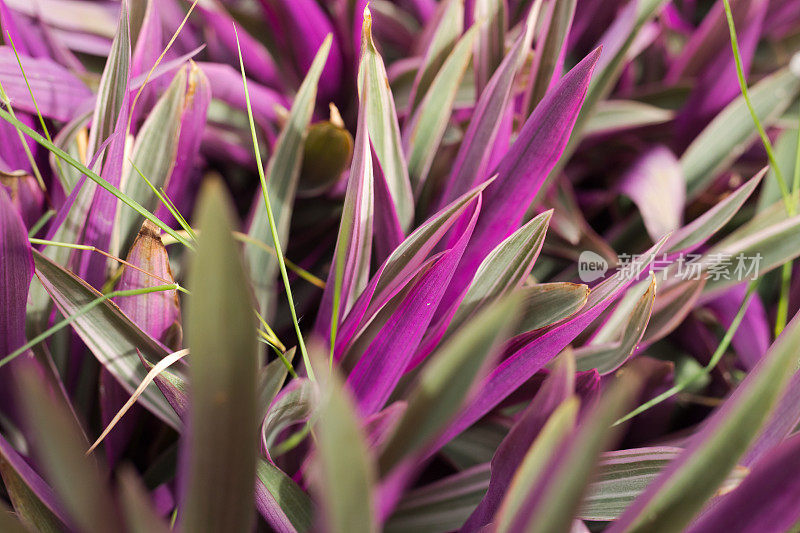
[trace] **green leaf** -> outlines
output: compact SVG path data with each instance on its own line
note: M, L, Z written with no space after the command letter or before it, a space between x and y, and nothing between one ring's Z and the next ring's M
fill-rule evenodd
M603 449L610 445L618 432L609 428L634 398L638 387L639 379L631 374L623 375L613 386L608 389L594 409L583 418L581 423L554 461L547 465L547 474L539 477L537 489L542 490L536 496L535 501L526 501L532 508L526 509L513 519L515 527L521 527L527 530L533 527L542 532L558 532L567 530L586 490L589 478ZM537 447L538 438L532 447L532 451ZM513 492L514 486L509 488L509 493ZM529 494L528 490L522 494Z
M304 378L299 378L288 385L281 395L270 405L261 425L261 436L262 448L269 454L277 442L283 430L310 419L318 410L320 401L318 391L314 383Z
M699 511L729 474L764 424L797 367L798 362L797 347L800 342L800 320L794 320L735 391L731 397L706 420L699 431L688 441L686 449L626 511L611 529L612 531L641 532L681 531Z
M505 533L512 530L514 520L516 515L524 509L528 495L541 480L550 462L554 460L559 450L566 442L575 425L578 413L579 401L574 395L562 403L549 418L524 458L507 490L506 495L498 511L494 522L498 533Z
M131 468L124 468L119 476L120 498L121 507L129 533L169 533L170 529L153 507L150 496L136 473Z
M472 48L477 32L477 26L473 26L457 43L436 76L414 115L404 128L404 143L407 147L408 169L412 185L418 191L426 179L450 118L457 91L472 56Z
M313 519L313 508L311 499L292 479L268 461L259 458L257 464L257 483L261 486L257 486L257 491L266 490L269 494L268 498L278 506L295 529L300 533L311 530Z
M97 98L92 118L92 128L90 132L87 153L94 154L102 143L114 132L123 104L124 99L128 97L128 83L131 55L131 46L127 5L123 3L117 28L100 82L97 92Z
M47 533L58 533L64 530L64 524L26 482L11 462L4 455L0 449L0 475L9 498L20 521L36 531ZM5 527L0 521L0 530L6 531ZM40 489L47 486L42 481ZM1 515L5 509L0 509ZM24 460L20 456L19 460Z
M614 521L683 450L679 448L667 447L652 447L616 451L604 454L598 466L598 472L594 478L578 511L577 518L595 521ZM726 481L727 490L737 485L748 471L743 468L736 468Z
M505 54L505 45L506 29L508 25L508 16L506 2L502 0L475 0L473 19L479 26L479 33L476 44L475 61L476 94L481 94L494 73L501 63Z
M30 438L36 451L37 461L70 517L81 531L102 533L115 530L117 522L114 510L114 503L106 479L107 474L100 467L94 457L84 455L88 445L81 429L77 424L70 409L48 385L39 373L30 367L26 367L19 373L21 401Z
M522 284L529 274L544 241L552 211L547 211L534 218L512 234L492 250L482 262L477 271L448 328L452 332L483 306L493 301ZM541 309L553 309L549 305Z
M758 133L753 127L752 119L743 96L739 96L736 100L727 105L695 139L681 157L681 163L687 183L687 193L690 198L695 198L718 174L736 160L757 137ZM758 82L749 93L755 112L762 124L766 127L772 124L788 107L800 91L800 79L787 67L776 72Z
M696 246L704 242L726 224L741 208L761 181L767 169L764 169L702 215L672 234L666 244L666 248L670 252L683 251Z
M13 512L4 502L0 502L0 529L5 532L10 533L28 533L29 531L15 516Z
M359 87L363 87L365 83L369 85L367 104L366 102L369 135L381 166L401 226L405 231L410 227L414 213L413 197L407 168L402 149L397 115L383 60L376 48L372 36L372 19L368 6L364 11L362 31L361 59L359 64L358 83Z
M151 188L139 174L140 171L156 188L165 187L175 162L180 130L181 118L186 100L187 88L187 67L183 66L177 73L168 88L148 115L136 138L131 158L132 164L122 182L122 190L148 210L154 211L159 203ZM141 216L124 206L118 209L118 223L115 227L119 237L118 250L127 250L142 223Z
M787 219L781 202L767 210L763 211L754 218L708 250L698 261L708 275L704 294L716 293L744 280L751 279L784 264L800 255L800 215ZM718 276L712 269L721 269L723 273ZM747 274L748 268L756 266L757 272L751 271ZM741 263L741 280L736 270Z
M594 114L588 118L584 132L585 135L609 133L645 126L660 124L670 121L674 118L675 112L648 104L631 100L605 100L598 103Z
M419 380L409 394L408 405L396 429L380 455L379 471L385 475L405 457L419 451L447 425L458 411L480 372L493 358L501 342L506 339L513 326L513 318L518 316L519 298L512 294L483 311L456 333L452 339L430 356L430 362L423 367Z
M575 350L576 363L578 371L585 371L594 368L602 375L611 373L624 363L636 348L644 333L651 315L656 295L656 279L654 275L649 284L645 285L646 289L643 293L635 288L629 291L617 304L612 314L602 327L598 331L587 346Z
M286 362L291 363L297 350L293 347L284 354L284 358L287 362L280 358L273 361L260 370L259 374L258 389L258 405L262 412L258 419L263 419L267 409L272 401L281 390L288 374L288 370Z
M95 307L76 318L72 324L73 328L101 364L112 374L128 393L132 393L146 376L147 370L140 360L137 351L151 363L156 363L170 353L167 349L136 326L112 301L105 299ZM59 310L66 317L76 315L80 310L104 296L76 276L37 251L33 250L37 275ZM154 414L175 428L180 427L180 422L175 412L155 385L151 383L138 400Z
M330 35L322 44L311 66L294 99L289 115L276 143L266 170L267 190L263 194L268 194L273 213L279 242L285 247L288 241L289 228L303 159L305 142L316 100L317 86L331 46ZM273 304L274 286L278 265L274 256L261 248L250 246L245 248L245 256L255 291L258 306L264 316L269 317ZM263 242L274 249L275 245L272 238L264 201L257 200L248 233L249 237Z
M484 463L420 488L413 489L407 492L383 528L386 533L404 533L410 531L417 533L444 533L457 530L461 527L485 494L489 483L491 472L489 463Z
M550 86L552 80L557 79L563 74L559 69L563 66L559 60L562 55L562 50L565 45L576 7L577 0L563 0L555 2L550 2L547 7L548 12L544 20L547 24L546 29L542 28L541 40L537 44L534 62L535 68L529 81L529 88L530 94L526 94L526 104L524 108L531 114Z
M523 300L522 319L517 329L518 333L536 330L560 321L571 316L577 312L586 304L590 291L587 285L564 282L557 282L553 283L539 284L521 289Z
M187 312L187 337L190 354L190 421L183 442L187 459L186 497L182 505L183 526L186 531L247 531L254 523L254 497L253 486L256 470L256 442L257 434L256 379L258 367L258 348L255 334L256 324L251 293L238 245L232 235L233 208L221 181L207 181L201 192L198 210L200 232L197 254L193 261L189 276L189 285L192 291Z
M463 31L464 15L464 0L446 0L440 4L435 20L437 23L436 27L416 76L413 90L413 98L410 102L410 111L416 110L429 90L437 75L459 39Z
M318 373L323 389L319 416L315 425L316 445L314 482L328 531L335 533L351 533L374 532L378 530L373 487L375 472L373 461L360 421L357 417L357 408L351 396L336 374L327 374L327 363L319 359Z

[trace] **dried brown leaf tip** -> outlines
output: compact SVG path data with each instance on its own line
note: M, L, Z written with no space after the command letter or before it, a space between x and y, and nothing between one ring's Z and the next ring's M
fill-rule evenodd
M170 290L120 298L116 302L124 312L146 332L173 349L178 349L182 343L181 312L177 290ZM159 228L150 221L145 221L140 230L126 259L129 264L125 266L119 284L119 290L139 289L174 283L167 252L162 241Z

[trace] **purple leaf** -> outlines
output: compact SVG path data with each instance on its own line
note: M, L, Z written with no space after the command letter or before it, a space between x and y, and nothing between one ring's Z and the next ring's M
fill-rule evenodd
M628 195L636 204L642 216L648 233L654 242L664 235L681 227L686 194L685 183L679 162L668 148L661 146L656 146L639 158L622 179L620 187L621 192Z
M283 88L282 76L273 58L263 45L240 26L236 25L244 63L246 71L262 84L277 89ZM206 29L212 33L207 38L212 45L223 46L225 54L224 60L229 63L236 63L238 52L233 18L223 11L206 7L214 4L210 3L205 6L201 5L197 6L197 10L202 14L206 24ZM317 49L314 48L311 56L312 60Z
M46 58L33 58L21 56L22 64L42 115L49 118L66 122L73 118L83 102L93 95L83 82L62 66ZM35 114L36 110L14 53L10 46L0 46L0 80L15 109Z
M283 44L291 53L297 74L302 75L308 71L319 49L327 35L334 33L334 29L323 9L315 0L297 0L290 2L271 0L260 0L262 5L272 16L268 18L277 34L283 38ZM334 39L319 85L320 98L326 103L331 100L339 89L342 76L342 57L338 42Z
M35 522L36 518L47 520L52 516L63 524L67 524L66 514L52 489L13 447L0 434L0 473L13 505L22 519ZM44 506L43 511L36 508L40 506ZM25 506L22 510L19 506Z
M454 245L431 263L430 268L420 275L419 279L374 339L356 364L348 379L361 412L366 415L374 413L381 409L399 381L432 319L440 299L471 236L476 219L480 212L480 196L471 213L471 221Z
M362 90L355 144L345 199L336 244L333 263L318 312L315 330L324 338L329 338L332 327L338 328L339 323L347 314L368 283L373 230L374 190L372 166L372 153L369 135L367 129L367 111L365 105L369 86L365 85Z
M218 63L199 62L198 64L207 77L210 83L212 97L222 101L233 107L242 111L246 110L245 94L242 88L242 78L240 72L229 65ZM254 81L248 79L248 90L251 96L251 103L255 119L262 127L278 120L278 109L288 107L288 102L281 94Z
M529 448L554 410L573 393L575 384L575 360L569 354L561 358L552 373L497 449L491 463L491 478L486 495L461 529L465 532L476 531L491 522L501 503L506 490Z
M766 531L789 531L800 521L800 508L795 504L800 496L800 436L794 436L752 467L751 471L738 487L718 500L693 524L687 529L687 533L713 533L721 531L736 531L742 533L760 533Z
M514 78L520 66L523 52L530 46L530 34L526 33L519 37L514 46L505 57L480 96L452 167L451 172L440 198L440 205L445 205L470 189L478 182L485 178L491 155L507 109ZM502 151L506 150L508 146L502 146Z
M768 350L770 342L770 330L765 309L759 295L756 293L750 302L743 318L732 340L733 346L742 363L751 370ZM710 302L706 304L717 317L724 328L729 328L741 305L747 288L744 284L739 284L722 293Z
M756 366L738 386L733 393L703 424L700 430L691 437L684 452L668 466L656 480L634 501L611 527L608 533L652 531L654 525L669 517L670 524L678 530L690 521L729 473L763 425L766 416L773 411L780 395L785 389L796 367L797 357L796 347L800 339L800 318L795 318Z
M441 446L489 412L542 368L598 317L650 263L666 239L662 238L656 245L642 255L641 259L632 261L628 269L623 269L591 290L586 305L576 314L555 325L520 336L510 344L511 353L482 383L474 401L465 408L437 443Z
M25 331L26 319L26 304L34 270L31 247L27 237L27 232L18 212L14 207L4 187L0 184L0 308L4 310L0 316L0 359L13 352L27 342ZM18 422L16 404L13 394L13 387L17 378L16 374L24 362L39 368L38 362L33 356L32 352L28 351L0 369L0 408L5 414Z
M191 63L188 74L188 89L186 93L186 99L179 129L180 134L173 168L166 185L166 194L175 204L179 213L186 212L190 209L194 196L193 191L198 179L198 173L197 166L202 138L206 124L207 113L211 98L211 84L209 79L203 71L195 63ZM168 209L160 204L156 212L157 216L166 222L177 225Z
M475 228L474 236L466 250L443 301L446 305L452 302L469 283L485 255L518 227L531 203L550 172L558 161L566 145L589 85L593 69L600 55L600 49L596 49L561 79L557 85L546 95L525 123L518 137L496 169L498 177L485 191L484 208Z
M482 184L463 195L422 224L390 253L391 254L381 266L346 318L337 337L336 357L338 359L361 325L368 319L372 319L379 310L407 284L411 278L417 275L426 259L440 241L458 220L461 215L485 188L487 184Z

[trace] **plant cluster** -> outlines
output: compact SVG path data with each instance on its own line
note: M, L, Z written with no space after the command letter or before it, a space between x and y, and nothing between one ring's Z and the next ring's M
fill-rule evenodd
M800 268L793 262L800 254L800 0L0 0L0 531L97 532L448 532L776 532L800 530Z

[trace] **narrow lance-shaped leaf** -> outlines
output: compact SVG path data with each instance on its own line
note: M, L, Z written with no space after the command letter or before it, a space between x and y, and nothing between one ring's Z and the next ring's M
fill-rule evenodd
M483 184L466 193L421 225L398 246L394 250L374 275L367 288L359 298L342 325L337 341L336 358L340 357L345 347L364 324L372 319L385 304L404 287L420 268L433 250L487 185Z
M443 444L478 420L524 383L561 351L605 310L621 293L651 263L665 241L665 238L634 261L608 279L593 288L586 304L577 314L568 319L542 330L522 335L508 346L512 353L482 382L480 391L468 407L464 409L445 434L440 438L439 443Z
M418 192L425 181L446 129L458 89L472 55L472 46L477 34L477 27L473 27L458 41L434 79L415 113L404 127L403 141L408 157L408 171L413 186Z
M137 326L111 301L105 300L86 312L77 316L72 324L74 329L101 364L114 375L129 393L133 392L146 376L147 370L141 363L137 351L150 362L158 362L170 353L162 344L145 333ZM34 257L37 276L63 316L69 317L76 314L83 308L102 297L100 293L68 271L35 250ZM156 386L152 385L139 397L139 401L149 410L173 427L179 427L179 419Z
M601 42L609 45L607 50L598 69L598 75L592 83L589 93L586 97L586 105L577 122L576 130L580 132L597 104L608 95L616 83L628 57L629 52L637 38L648 21L652 19L666 2L662 0L644 0L640 2L627 4L623 10L618 14L614 23L608 30ZM571 142L566 152L570 153L577 145L579 138Z
M392 436L381 453L379 460L379 471L386 474L404 457L414 454L437 435L456 413L471 390L476 377L480 377L480 370L492 363L501 343L513 327L513 317L517 316L520 300L516 295L510 295L481 313L432 356L431 362L422 369L419 380L409 395L408 406Z
M449 327L455 328L482 306L519 287L528 277L540 252L553 211L548 211L535 217L498 245L483 261L477 271Z
M533 219L497 246L487 257L481 265L463 299L449 309L444 314L426 334L411 363L412 368L424 359L442 339L446 338L473 314L523 283L528 276L540 251L552 212L546 212ZM522 291L523 301L522 309L529 308L529 291Z
M114 40L101 78L92 118L92 123L87 146L87 152L101 169L104 177L112 186L118 187L120 183L127 131L129 75L131 49L127 6L123 4ZM116 198L101 188L93 181L88 181L80 189L62 225L58 226L52 240L63 242L80 242L96 246L102 250L108 250L116 205ZM93 286L100 287L105 280L105 259L94 254L74 253L71 267ZM66 264L65 258L70 253L66 249L52 254L62 264ZM104 154L100 154L100 147L110 138L109 147Z
M304 423L311 419L317 412L320 406L319 392L314 382L304 378L298 378L293 380L284 388L280 392L270 404L261 424L261 443L262 453L271 461L271 452L275 451L273 446L280 445L279 438L284 430L298 424Z
M698 261L702 267L709 275L704 291L706 295L720 292L736 284L738 279L752 279L781 265L800 255L800 234L797 230L800 225L800 215L786 219L782 206L776 206L781 208L782 220L765 226L760 225L767 217L758 216L709 249ZM727 275L718 275L714 273L726 268L730 269Z
M274 217L279 242L286 245L291 217L303 154L303 147L316 100L317 86L331 46L331 35L322 44L294 100L289 116L276 144L266 169L267 189L263 194L268 194ZM270 301L278 266L275 257L263 249L253 246L245 248L245 255L255 290L258 305L265 316L274 303ZM252 238L259 240L274 248L262 193L258 193L255 199L248 235Z
M608 447L619 435L619 430L610 427L613 422L633 400L639 387L639 380L634 374L623 374L606 392L594 408L584 414L580 424L535 480L527 494L519 512L513 518L513 531L528 530L534 526L545 532L567 531L587 486L589 477L595 469L601 451ZM508 493L515 489L513 481ZM515 481L525 479L518 476Z
M589 344L576 350L577 367L580 372L595 368L602 375L607 375L621 366L632 354L643 336L652 312L656 295L656 277L652 276L650 282L642 284L645 290L641 293L641 287L632 289L618 303L613 313L602 327L594 336Z
M38 458L46 475L63 505L71 521L82 531L102 533L114 529L115 522L114 503L107 486L105 474L93 457L87 457L84 452L89 447L69 408L51 390L35 371L28 367L22 372L18 394L26 415L26 426Z
M559 159L568 140L588 87L592 72L600 53L599 49L591 53L558 82L543 100L526 122L516 141L497 167L498 178L486 188L483 212L476 226L474 235L454 276L453 281L444 298L445 305L453 301L469 283L486 254L517 228L529 206L550 171Z
M404 231L408 229L413 219L414 209L411 187L408 172L401 145L400 133L394 101L389 85L383 60L376 48L372 36L372 20L369 8L365 8L362 31L361 58L359 66L359 86L369 85L368 98L366 102L368 131L383 172L390 195L393 201L399 224Z
M766 169L764 169L702 215L673 233L665 245L668 252L682 251L686 253L693 251L726 224L738 211L754 191L765 175Z
M374 459L368 447L357 414L358 410L353 399L336 374L327 374L321 365L319 374L324 378L320 415L315 425L317 454L314 459L314 485L321 503L322 521L318 524L331 533L373 532L378 530L373 499L373 486L375 475Z
M557 459L559 447L564 446L577 420L579 401L576 396L571 396L557 407L545 423L536 439L531 446L512 479L505 497L498 510L494 521L497 531L506 533L512 530L516 516L526 511L524 506L529 504L529 493L537 486L537 482L542 483L549 465Z
M743 153L756 137L758 132L753 128L752 118L742 95L724 108L695 139L682 155L680 161L686 179L688 196L693 199L704 189L717 174ZM786 110L800 90L800 79L788 68L784 68L758 82L749 92L753 107L762 124L767 127Z
M178 71L167 90L149 113L137 136L133 147L129 169L121 187L124 192L152 212L158 207L159 201L142 175L158 189L165 187L175 164L181 124L181 116L184 110L187 94L187 66ZM141 216L132 210L123 208L119 210L116 231L118 235L118 246L123 250L127 248L141 225Z
M548 90L562 74L566 43L576 7L577 0L564 0L548 3L547 9L542 27L546 29L542 44L537 45L534 57L534 65L531 70L526 93L524 109L532 112L544 96Z
M316 331L326 338L335 330L354 304L356 299L368 283L372 244L374 201L374 186L372 166L372 153L369 135L367 129L367 117L365 102L368 96L369 86L364 86L362 90L354 152L333 261L333 283L327 282L317 317ZM331 339L331 345L335 346L335 339Z
M479 26L479 34L475 45L474 62L476 94L481 95L489 82L494 73L501 63L505 52L505 39L508 22L507 2L503 0L473 0L474 10L473 19Z
M209 79L200 67L192 61L189 66L186 96L183 112L180 118L179 136L175 161L166 183L166 196L172 200L178 209L179 213L187 211L190 207L189 199L193 197L194 180L196 176L197 162L201 143L205 129L207 113L211 99L211 84ZM159 219L172 222L173 218L166 206L160 203L156 209L156 213Z
M587 136L609 134L641 127L660 124L668 122L674 118L675 112L671 110L632 100L603 100L597 104L595 111L587 120L583 133Z
M526 22L525 33L519 37L481 93L460 146L449 177L440 196L440 206L444 206L473 187L486 177L492 151L502 123L501 117L507 112L513 81L532 39L534 19L533 12Z
M424 57L415 77L409 98L410 111L415 111L428 91L434 79L441 70L442 66L464 30L464 0L447 0L440 3L435 19L430 20L436 23L436 28L425 52Z
M34 271L31 247L27 237L27 231L17 211L14 207L4 187L0 184L0 305L3 311L0 321L0 357L4 357L26 344L25 326L26 316L26 303ZM19 422L13 394L13 385L16 379L15 375L22 361L12 361L10 365L0 370L0 400L3 410ZM30 359L29 364L36 364L33 354L29 351L20 357Z
M87 153L98 154L106 141L111 138L106 152L97 156L97 163L105 180L112 186L119 188L121 184L128 129L131 47L127 4L123 3L116 35L101 79L92 119L92 127L89 133ZM110 250L115 214L118 208L117 197L91 180L80 189L75 203L67 214L66 219L55 239L64 242L79 242L96 247L100 250ZM98 254L83 254L74 251L70 267L92 286L100 288L106 279L107 260Z
M0 475L14 509L22 521L40 531L56 533L63 530L68 520L60 502L50 486L32 469L28 462L0 435Z
M711 533L719 531L739 531L745 533L759 533L765 531L791 531L800 520L800 510L793 503L800 495L800 437L794 436L774 450L763 460L755 464L752 470L736 489L720 498L714 505L686 530L691 533Z
M551 415L557 408L573 394L575 382L575 363L571 353L565 353L557 362L552 372L534 398L497 448L491 463L491 477L486 494L462 528L466 532L476 531L491 522L501 504L504 495L515 473L524 459L526 451L530 448Z
M257 464L256 499L256 507L269 526L279 533L305 532L311 529L313 518L313 507L310 497L289 477L279 469L266 460L259 458Z
M731 397L706 420L701 428L689 441L686 449L647 489L610 528L610 532L629 531L679 531L688 523L735 465L763 424L797 366L796 346L800 339L800 319L794 319L769 351L736 389Z
M191 355L190 421L182 442L182 462L185 491L181 508L183 528L188 531L244 531L252 527L254 519L254 488L256 469L257 410L256 405L257 345L255 335L256 320L252 310L252 298L239 249L232 236L232 208L220 181L209 181L203 188L198 209L198 219L201 230L197 254L193 261L189 282L192 292L188 308L187 337Z
M352 389L363 414L373 414L382 408L411 361L415 351L433 317L435 310L470 237L476 220L480 212L480 196L469 216L471 221L453 247L440 255L422 275L371 342L349 376L348 383Z

